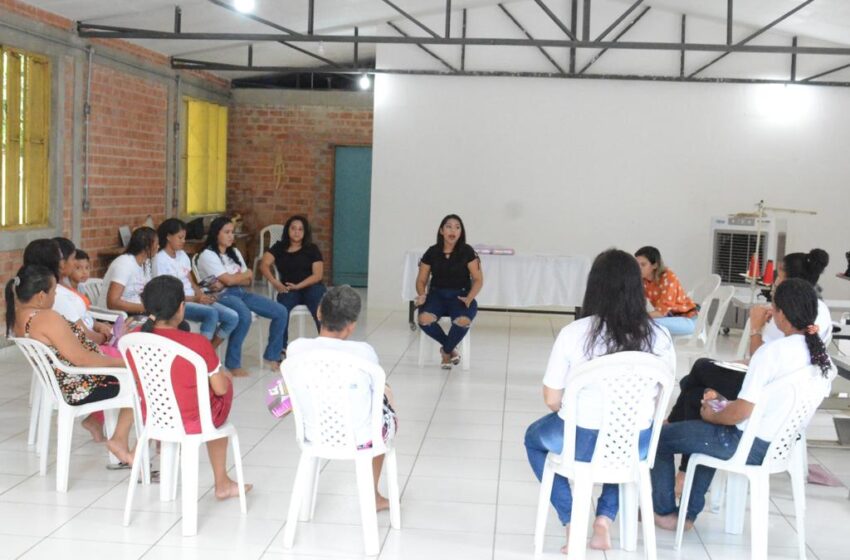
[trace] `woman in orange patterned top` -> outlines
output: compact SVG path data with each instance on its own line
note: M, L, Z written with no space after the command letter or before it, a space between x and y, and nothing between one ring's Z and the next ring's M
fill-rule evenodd
M657 248L650 246L646 246L639 249L635 254L641 270L646 298L655 309L649 314L659 325L663 326L674 336L688 335L693 334L697 319L698 307L688 296L673 271L666 267Z

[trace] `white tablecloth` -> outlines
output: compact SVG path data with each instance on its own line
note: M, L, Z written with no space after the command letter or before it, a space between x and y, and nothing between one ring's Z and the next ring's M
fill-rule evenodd
M572 307L581 306L584 296L587 279L591 265L590 259L583 256L481 255L484 284L476 299L480 306L520 308L524 307L553 306ZM404 261L401 297L406 301L416 299L415 283L422 251L406 251Z

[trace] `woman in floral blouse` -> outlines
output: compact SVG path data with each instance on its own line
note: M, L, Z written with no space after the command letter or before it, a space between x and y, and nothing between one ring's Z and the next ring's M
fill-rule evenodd
M673 271L666 267L657 248L650 246L644 246L634 254L640 266L646 298L654 309L649 315L660 325L664 326L674 336L690 335L694 332L699 308L688 296Z

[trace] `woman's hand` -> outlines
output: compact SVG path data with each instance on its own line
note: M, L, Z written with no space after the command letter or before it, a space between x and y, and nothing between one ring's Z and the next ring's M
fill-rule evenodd
M426 297L427 296L423 294L421 295L417 295L415 299L414 300L414 305L417 307L421 306L425 303Z
M772 309L768 306L760 306L753 306L750 310L750 322L751 332L756 332L761 330L772 317Z
M296 291L300 289L299 285L294 283L288 282L284 284L287 292L294 291Z
M215 280L209 287L209 291L214 292L219 292L225 289L225 288L224 284L220 281L219 280Z
M713 389L706 389L704 392L702 402L704 403L705 401L718 399L719 398L719 394Z
M204 305L210 305L216 302L215 298L201 292L198 296L197 302Z
M709 423L715 424L714 418L717 413L715 412L707 402L704 398L700 411L700 415L703 420Z
M283 283L277 280L273 280L273 286L278 293L287 293L289 292L289 288Z
M458 296L458 299L463 302L468 309L474 299L472 296L468 295L466 296Z
M107 337L112 335L112 326L105 323L98 322L96 321L93 326L93 331L100 334L107 336Z

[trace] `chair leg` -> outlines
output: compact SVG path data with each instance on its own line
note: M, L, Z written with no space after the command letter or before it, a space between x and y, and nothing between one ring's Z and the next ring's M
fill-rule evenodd
M178 455L178 444L174 442L166 442L164 441L160 443L160 501L166 502L174 499L174 488L176 487L177 475L179 469L177 461Z
M198 446L193 442L184 441L181 445L181 480L182 514L183 518L182 527L183 536L192 536L197 534L197 514L198 486L199 452Z
M643 522L642 524L645 558L648 560L655 560L657 556L653 506L651 481L648 467L642 466L640 471L639 492L640 496L639 499Z
M363 531L364 536L365 552L366 556L376 556L379 552L379 539L375 496L371 457L361 453L362 456L355 459L355 465Z
M765 476L757 476L750 480L751 486L750 490L751 498L751 560L767 560L768 531L769 478L765 473Z
M638 522L637 518L638 500L638 487L636 483L621 483L619 486L620 498L620 507L619 509L621 533L620 531L621 549L628 551L633 551L637 550L637 536Z
M588 516L591 505L591 497L593 488L593 484L588 477L583 477L578 474L573 482L573 500L569 533L569 554L570 560L584 560L586 556L588 523Z
M320 459L312 457L309 464L305 467L304 488L304 493L301 498L299 517L299 521L304 522L312 520L312 513L314 509L314 503L316 495L318 473L320 465Z
M684 528L690 496L692 489L693 480L696 469L698 466L692 457L688 465L682 495L680 501L675 546L676 550L680 551L684 532ZM649 522L645 518L644 523Z
M388 491L388 498L390 506L390 524L393 529L401 529L400 512L400 491L398 479L398 468L395 450L391 448L387 450L385 458L385 473Z
M51 427L53 411L53 400L46 392L42 396L40 406L41 410L40 413L37 444L38 446L40 473L41 476L46 476L49 451L49 447Z
M419 337L418 360L418 366L423 367L425 363L425 355L427 350L428 344L428 339L426 334L419 328Z
M75 418L72 412L61 407L58 414L57 431L57 469L56 474L57 478L56 483L57 491L62 493L67 492L68 485L71 445Z
M37 378L35 372L33 371L31 382L29 395L28 400L28 405L33 408L36 394L41 388L41 383Z
M547 459L544 468L541 479L541 486L538 499L534 539L534 551L536 555L542 553L545 536L545 531L549 510L549 505L555 474Z
M742 534L744 527L746 511L746 503L748 483L747 477L743 475L732 473L727 473L725 498L726 502L725 531L730 534Z
M38 431L38 421L41 411L41 401L43 397L41 383L36 380L36 375L32 376L33 381L30 392L30 406L31 406L28 437L27 443L30 447L35 444ZM45 394L44 398L48 398Z
M243 515L247 514L247 505L244 485L245 485L240 446L237 433L234 433L229 436L232 448L234 461L237 477L237 482L239 489L240 510Z
M467 372L470 368L471 360L471 339L471 331L468 331L466 335L463 339L461 345L462 350L461 361L462 369Z
M302 339L305 335L305 317L302 313L298 317L298 337Z
M800 560L805 560L807 555L806 547L805 524L805 518L806 502L804 473L800 471L800 466L795 467L792 465L789 475L790 474L795 511L795 523L797 532L799 555Z
M134 456L133 464L130 475L124 513L123 523L124 527L129 526L134 495L141 469L141 464L143 463L145 454L143 448L148 445L147 437L143 434L138 441Z
M313 459L314 458L302 452L297 469L289 506L286 524L284 528L283 546L289 550L293 547L300 509L302 500L307 489L306 485Z
M711 513L718 513L722 507L726 490L726 473L722 471L716 471L710 489L710 501L709 505Z
M104 426L107 439L111 439L115 431L117 424L119 409L109 409L103 411L104 415ZM119 459L109 451L107 451L107 455L109 464L116 464L120 463Z

